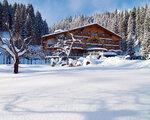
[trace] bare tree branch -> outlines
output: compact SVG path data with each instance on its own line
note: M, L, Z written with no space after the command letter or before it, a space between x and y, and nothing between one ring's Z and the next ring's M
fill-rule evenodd
M29 36L31 37L28 37L21 41L23 42L21 47L18 53L22 52L24 49L27 49L27 46L30 44L31 40L33 37ZM29 40L29 41L28 42L28 40ZM26 42L27 42L27 43L26 44Z
M0 37L0 47L9 53L12 57L14 61L14 72L15 74L18 73L19 63L19 56L21 56L25 54L27 50L27 48L30 43L32 37L29 37L25 39L22 39L20 34L18 33L14 34L9 28L8 24L6 24L7 30L8 28L9 37L10 37L8 41L9 41L9 43L5 42L7 43L4 42L2 37ZM17 46L16 42L15 44L16 41L21 41L21 47Z

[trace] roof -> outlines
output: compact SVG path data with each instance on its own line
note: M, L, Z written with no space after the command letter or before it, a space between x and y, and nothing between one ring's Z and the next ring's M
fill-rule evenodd
M60 32L48 34L41 37L43 38L51 36L53 36L61 34L68 32L69 32L79 29L91 26L96 25L97 25L103 29L118 37L121 38L123 38L121 36L117 34L110 30L109 30L106 28L97 23L94 23L86 25L80 27L72 28L74 29L65 30Z

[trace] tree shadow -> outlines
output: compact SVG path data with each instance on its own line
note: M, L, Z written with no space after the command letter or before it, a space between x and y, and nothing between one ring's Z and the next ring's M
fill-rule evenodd
M69 96L68 94L67 98L71 101L75 101L78 105L78 102L76 101L81 101L85 104L90 105L96 105L98 109L92 110L53 110L50 108L54 106L50 106L48 105L44 107L49 108L51 109L43 109L45 108L41 109L43 110L33 109L29 107L23 107L18 104L22 104L27 101L35 97L38 99L45 98L54 98L61 101L61 99L62 101L64 96L61 94L61 90L63 89L67 89L68 88L66 85L66 88L61 88L59 91L59 93L55 92L52 94L48 91L52 89L44 90L41 89L33 91L29 91L25 93L18 93L11 96L12 98L12 100L6 103L4 107L4 111L5 111L18 114L28 113L31 114L55 114L55 113L59 115L59 113L70 114L78 114L84 116L85 120L114 120L118 118L125 118L125 119L129 117L136 118L138 115L147 110L145 107L149 107L150 109L150 102L148 101L142 101L141 99L143 96L150 99L150 90L149 83L138 86L136 89L128 90L116 91L118 90L110 91L100 91L99 95L100 94L115 96L117 99L116 98L116 103L111 103L115 106L117 106L121 104L128 103L128 97L132 96L133 104L137 106L141 106L141 108L134 109L130 108L126 109L125 108L117 109L113 108L115 109L109 107L108 99L101 97L103 98L98 97L94 98L87 98L84 96ZM125 100L124 98L122 102L119 98L122 98L122 96L127 96ZM24 96L27 98L26 100L24 97ZM109 100L111 101L113 98ZM47 89L45 88L44 88L42 89ZM64 107L62 106L61 106L59 107ZM67 106L67 101L66 104Z

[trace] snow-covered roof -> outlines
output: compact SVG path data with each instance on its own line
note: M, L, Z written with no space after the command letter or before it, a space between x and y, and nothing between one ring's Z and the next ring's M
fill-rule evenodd
M109 46L119 46L119 45L107 44L104 45Z
M76 49L83 50L83 48L81 47L72 47L72 49Z
M72 28L74 29L65 30L55 33L56 32L42 36L43 37L47 37L53 35L55 35L67 32L74 30L79 29L90 26L95 25L97 25L106 30L119 37L122 38L121 36L110 30L109 30L106 28L97 23L90 23L92 24L88 24L80 27Z
M107 51L109 52L103 52L103 55L112 55L116 56L117 54L118 53Z
M88 48L86 49L90 51L91 49L91 51L94 50L98 50L107 51L107 49L105 48L96 47L92 48Z
M56 30L53 32L56 33L64 32L64 30L60 29Z

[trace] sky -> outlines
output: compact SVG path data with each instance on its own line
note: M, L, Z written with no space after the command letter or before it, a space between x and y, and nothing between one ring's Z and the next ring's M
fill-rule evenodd
M37 10L41 12L43 18L46 19L47 22L49 26L55 23L63 18L70 16L78 15L83 14L90 15L94 13L101 13L107 11L113 11L116 9L121 10L130 9L134 7L135 6L142 6L146 4L149 4L150 6L150 0L7 0L11 3L17 2L18 3L29 4L29 3L33 5L35 9L36 12ZM0 1L4 1L2 0L0 0Z

